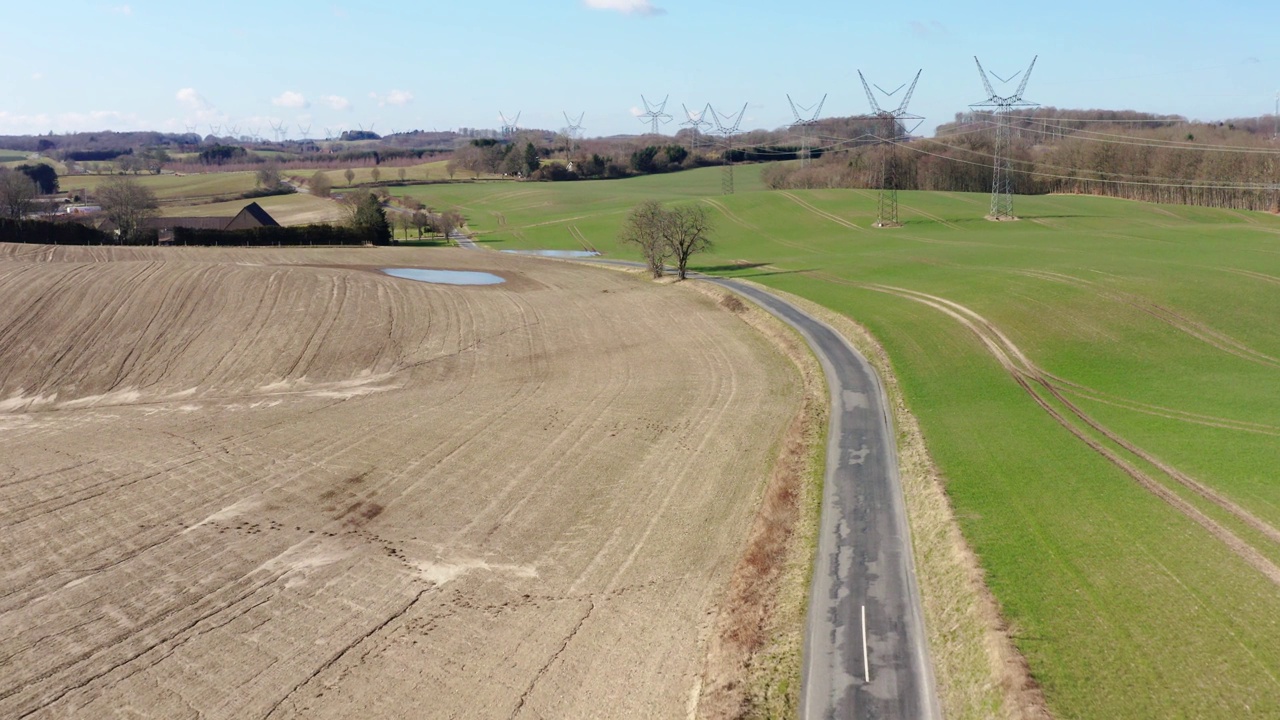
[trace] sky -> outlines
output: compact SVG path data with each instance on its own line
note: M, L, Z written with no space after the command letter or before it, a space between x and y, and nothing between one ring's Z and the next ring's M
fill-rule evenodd
M387 0L225 0L200 4L179 0L65 0L52 6L6 0L0 50L0 134L145 129L208 134L213 126L271 137L273 124L283 124L291 138L320 138L361 127L379 132L500 127L502 113L523 127L558 130L581 114L586 137L641 132L642 95L674 117L661 131L669 135L708 104L727 116L747 105L741 129L777 128L795 121L788 99L813 108L825 96L822 117L863 114L870 108L857 73L889 92L923 71L908 111L926 117L918 132L926 134L986 96L973 57L997 77L1013 77L1038 57L1024 97L1045 106L1139 110L1209 120L1272 114L1280 86L1280 1L1263 1L1004 3L919 2L894 6L843 0ZM895 108L905 91L888 96L876 90L877 103ZM1012 94L1021 75L1005 85L993 79L997 94Z

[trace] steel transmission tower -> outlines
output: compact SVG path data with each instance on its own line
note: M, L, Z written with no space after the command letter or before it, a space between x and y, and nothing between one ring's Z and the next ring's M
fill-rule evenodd
M869 117L876 120L876 136L882 147L881 185L878 197L877 220L873 227L899 227L898 207L899 167L897 147L919 124L924 118L909 113L907 109L912 98L922 70L918 71L897 109L885 109L881 107L860 69L859 75L872 111ZM906 87L905 83L890 93L877 85L873 86L887 97L891 97ZM916 123L910 130L905 126L908 121Z
M583 129L582 122L586 112L580 113L575 122L567 113L562 111L566 120L565 134L567 139L566 148L566 161L570 161L570 156L575 147L575 141Z
M651 104L642 94L642 103L644 104L645 110L639 119L643 122L650 124L650 133L654 135L659 135L660 125L668 123L672 120L671 116L665 113L665 107L669 99L669 95L660 103Z
M706 119L708 114L709 104L701 111L697 113L690 112L686 106L682 104L683 109L687 120L681 123L681 126L686 126L691 128L693 135L691 145L691 149L695 155L700 145L701 136L703 135L702 128L711 126L712 122Z
M724 145L724 155L722 169L722 193L726 195L734 194L734 176L732 150L732 137L737 134L740 125L745 115L747 103L742 108L737 114L721 114L708 104L707 109L710 111L718 133L722 137Z
M510 139L514 137L519 131L519 127L518 123L520 118L521 112L517 112L513 120L508 120L507 116L500 111L499 114L502 125L501 133L503 138Z
M796 121L790 126L793 131L799 130L801 141L800 166L804 167L809 163L810 144L810 129L818 124L818 119L827 96L825 94L819 103L814 106L807 107L795 104L788 93L787 98Z
M989 74L1004 84L1010 82L1021 74L1022 79L1015 93L1007 97L997 95L993 89L986 71L975 55L975 59L987 96L986 100L971 105L970 108L988 108L994 116L996 126L991 207L988 219L999 221L1017 219L1013 214L1012 197L1012 173L1009 143L1009 113L1018 108L1037 107L1037 103L1026 102L1022 97L1038 56L1034 57L1025 73L1018 73L1005 79L993 74Z

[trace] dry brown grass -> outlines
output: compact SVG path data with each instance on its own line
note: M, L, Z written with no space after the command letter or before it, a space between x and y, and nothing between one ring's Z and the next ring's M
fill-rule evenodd
M696 716L710 718L792 717L798 710L803 635L822 488L822 451L829 411L825 382L815 358L794 331L754 305L748 305L735 295L701 285L696 286L771 340L799 369L803 383L801 401L779 449L744 551L735 568L714 623Z
M770 290L833 327L875 366L889 396L898 438L899 471L908 512L918 581L922 597L929 644L944 716L953 720L998 718L1038 720L1050 717L1042 695L1022 657L1013 646L995 598L985 586L979 562L961 534L941 476L926 447L918 424L907 406L886 353L865 328L850 319L814 303L778 290Z

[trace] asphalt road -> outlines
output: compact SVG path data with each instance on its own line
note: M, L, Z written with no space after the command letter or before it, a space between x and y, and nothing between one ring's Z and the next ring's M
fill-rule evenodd
M770 293L732 280L702 277L745 296L799 331L809 344L824 368L830 390L832 407L817 555L806 631L800 717L804 719L874 719L933 720L941 717L929 656L901 486L899 482L893 430L882 385L868 362L831 328Z
M698 279L719 285L746 297L799 331L819 359L827 379L832 407L817 554L805 638L800 715L803 720L941 720L926 637L902 490L899 480L893 429L885 393L871 365L832 328L776 296L758 288L728 279L697 275ZM639 263L594 259L590 262L635 266Z

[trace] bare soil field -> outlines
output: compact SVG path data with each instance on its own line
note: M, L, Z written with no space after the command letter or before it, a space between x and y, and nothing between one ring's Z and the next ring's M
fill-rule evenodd
M684 717L696 703L710 634L783 435L800 407L798 373L764 338L710 297L617 273L557 262L446 249L281 251L277 250L55 248L0 245L0 673L0 717L546 717ZM369 268L394 266L485 270L508 280L489 287L442 287L382 276Z

